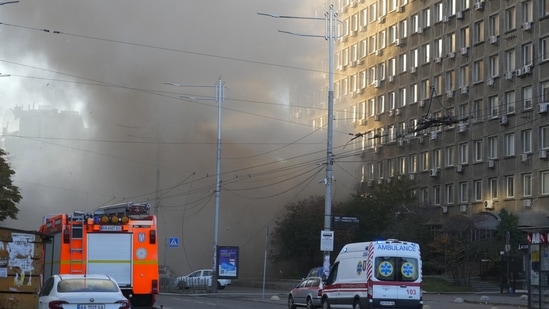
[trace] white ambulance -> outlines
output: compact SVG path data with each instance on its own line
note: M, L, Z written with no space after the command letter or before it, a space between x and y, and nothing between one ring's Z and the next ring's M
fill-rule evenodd
M323 289L322 304L322 309L335 308L351 308L355 309L378 308L397 308L422 309L423 305L422 294L422 264L419 245L415 243L390 239L389 240L355 243L351 243L344 246L337 257L332 267Z

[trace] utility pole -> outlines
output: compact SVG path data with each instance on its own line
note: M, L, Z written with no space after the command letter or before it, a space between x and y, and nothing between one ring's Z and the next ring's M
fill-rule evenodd
M219 227L219 214L220 202L221 180L221 134L222 112L221 106L224 101L225 84L220 77L214 86L190 85L171 83L166 83L164 84L181 87L215 87L215 100L217 104L218 115L217 116L217 144L216 167L215 205L214 218L214 230L213 251L212 274L212 291L216 293L217 291L217 285L218 271L217 254ZM212 97L198 97L182 96L183 98L197 100L212 100Z
M333 249L333 232L331 229L332 192L333 172L333 123L334 87L333 89L334 63L333 55L334 49L334 41L338 38L336 22L340 22L337 18L337 14L334 10L333 4L330 4L328 10L325 14L325 18L305 17L288 16L260 13L257 14L277 18L301 19L318 20L325 20L326 29L325 36L305 34L301 34L293 32L278 30L280 32L293 35L309 37L323 37L328 41L329 45L328 51L329 55L328 107L327 114L328 121L327 134L326 172L326 176L324 180L325 186L325 205L324 228L321 232L321 247L324 254L323 267L327 277L330 269L330 256ZM325 235L329 240L326 246L322 245Z

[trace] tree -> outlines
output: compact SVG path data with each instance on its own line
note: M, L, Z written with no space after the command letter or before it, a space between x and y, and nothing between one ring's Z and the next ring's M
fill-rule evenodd
M272 262L295 262L300 269L307 269L322 264L322 253L320 250L320 232L324 227L325 199L320 196L311 196L309 198L285 205L285 213L282 218L278 218L275 222L276 226L271 234L269 256ZM332 205L332 211L337 211L339 205Z
M413 194L414 184L407 179L400 180L396 179L391 182L375 186L363 193L353 195L352 199L345 205L345 211L347 215L358 216L360 221L360 226L354 241L366 241L380 239L394 238L412 241L418 241L420 236L425 229L423 212L417 205L417 201Z
M5 158L6 154L4 150L0 148L0 221L5 221L8 217L12 219L17 219L17 214L19 210L16 205L22 198L19 191L18 187L13 185L11 177L16 173L11 169L9 164Z

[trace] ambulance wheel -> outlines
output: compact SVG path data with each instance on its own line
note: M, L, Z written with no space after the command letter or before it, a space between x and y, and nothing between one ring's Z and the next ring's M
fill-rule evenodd
M321 308L324 309L330 309L330 305L327 299L323 299L321 304Z
M288 309L296 309L296 304L295 306L294 300L292 295L291 294L288 298Z
M361 307L360 300L355 300L353 304L353 307L351 308L356 309L361 309Z

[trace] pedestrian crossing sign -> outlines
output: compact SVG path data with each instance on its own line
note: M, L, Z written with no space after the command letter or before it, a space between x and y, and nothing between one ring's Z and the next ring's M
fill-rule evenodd
M179 242L177 237L170 237L169 240L169 247L173 248L177 248Z

